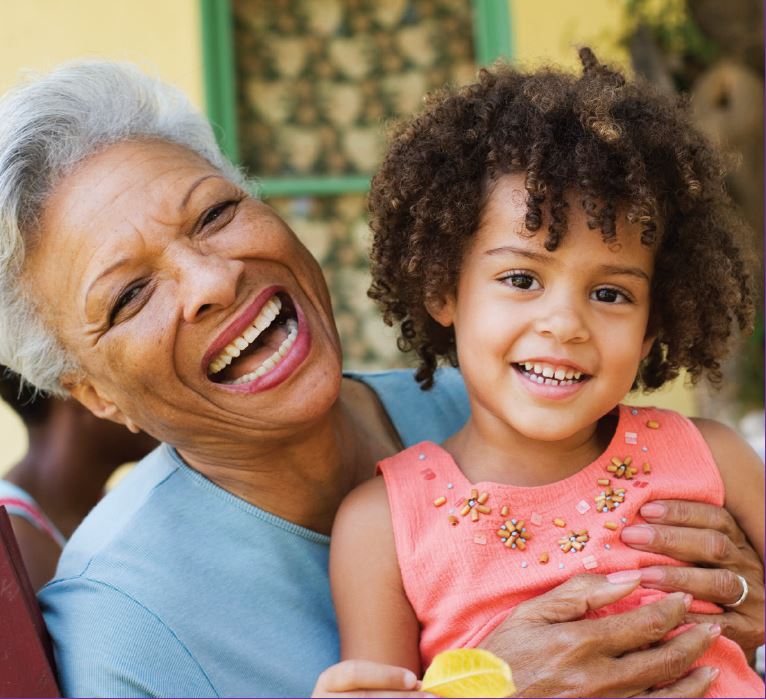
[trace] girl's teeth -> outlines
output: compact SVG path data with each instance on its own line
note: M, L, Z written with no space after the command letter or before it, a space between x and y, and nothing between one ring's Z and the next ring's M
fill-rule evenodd
M249 343L244 337L240 337L235 340L234 343L239 350L242 351L246 349L249 345Z
M576 382L582 377L582 373L571 369L566 369L563 367L553 367L549 365L536 364L531 362L525 362L517 366L523 367L525 375L532 381L541 384L557 386L562 385L570 385Z

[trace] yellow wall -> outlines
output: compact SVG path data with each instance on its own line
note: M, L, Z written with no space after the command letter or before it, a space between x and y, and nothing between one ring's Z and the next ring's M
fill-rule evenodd
M0 0L0 94L19 81L23 70L45 71L64 61L80 57L99 57L138 62L146 71L180 87L199 108L203 105L202 59L198 5L198 0ZM20 422L7 406L0 401L0 473L20 457L25 448L25 438Z
M79 57L100 57L138 62L148 71L180 87L200 107L203 102L202 64L198 0L0 0L0 93L18 81L22 69L47 70L64 61Z
M515 59L531 67L544 62L573 69L578 68L577 48L584 45L590 45L602 61L613 62L627 68L629 55L619 45L619 37L624 25L624 3L618 0L509 0L513 51Z

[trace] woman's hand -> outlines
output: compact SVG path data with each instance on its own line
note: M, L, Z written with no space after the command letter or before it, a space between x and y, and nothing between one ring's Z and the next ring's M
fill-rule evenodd
M417 691L420 685L416 676L412 671L402 668L364 660L346 660L332 666L325 670L317 680L312 697L431 697L431 694Z
M745 601L737 607L716 615L687 614L686 621L719 624L724 635L738 643L750 658L764 638L764 570L762 561L732 517L724 508L688 501L664 500L645 504L641 509L641 516L650 523L623 528L621 535L622 541L636 549L664 554L681 561L689 562L704 567L685 567L659 566L642 569L642 586L668 591L682 591L692 594L697 599L710 601L720 605L732 604L739 599L743 591L738 575L746 578L749 590Z
M717 675L717 668L701 667L679 680L720 634L720 627L708 623L695 625L664 643L642 650L644 646L658 642L670 631L683 623L691 597L682 593L674 593L661 600L624 613L597 619L581 619L586 612L613 603L635 589L641 579L638 572L624 572L608 576L578 575L549 592L516 606L506 620L485 639L482 646L509 662L519 696L548 697L621 697L639 695L650 697L701 697ZM671 683L658 692L649 691L655 684Z

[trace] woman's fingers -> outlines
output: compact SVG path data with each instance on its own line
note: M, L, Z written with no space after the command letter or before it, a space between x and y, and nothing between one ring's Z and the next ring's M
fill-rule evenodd
M592 627L602 653L609 656L616 656L662 639L671 631L682 623L687 613L691 598L679 592L671 594L656 602L616 615L584 622ZM691 658L686 667L695 659ZM651 682L644 686L651 686Z
M664 643L646 650L637 651L617 660L622 667L618 672L631 672L637 665L643 668L641 680L643 686L636 687L635 691L640 692L649 687L676 681L688 672L689 666L703 654L720 634L720 628L710 624L693 626Z
M715 529L699 529L662 525L639 524L623 528L620 535L623 542L635 549L663 554L682 561L700 563L720 567L731 566L739 557L739 550L728 536Z
M763 632L764 627L762 615L755 620L738 613L730 613L706 615L702 614L688 614L685 620L690 623L703 624L719 624L722 629L722 635L733 640L740 645L747 655L751 653L759 646L763 644L764 637Z
M327 668L319 677L312 696L317 697L331 696L347 692L354 692L355 696L388 696L395 692L407 692L406 696L430 696L426 694L417 692L418 682L416 675L408 669L364 660L346 660ZM369 690L387 690L382 692L373 693Z
M706 666L697 668L685 677L656 691L639 695L640 696L648 699L657 698L687 698L700 697L704 696L707 690L719 674L719 670L716 668Z
M721 507L697 502L678 500L659 500L646 503L640 510L642 517L651 524L660 524L701 529L714 529L726 535L738 546L745 541L743 533L727 510Z
M720 605L733 604L741 597L743 590L742 582L736 573L724 568L704 568L669 566L654 566L641 569L642 586L670 592L677 591L683 591L692 594L695 599L706 600Z
M624 597L637 587L640 581L640 571L625 571L609 576L582 574L573 577L550 591L517 605L512 614L514 624L522 621L543 624L550 624L569 621L581 618L588 610L594 610L616 601Z

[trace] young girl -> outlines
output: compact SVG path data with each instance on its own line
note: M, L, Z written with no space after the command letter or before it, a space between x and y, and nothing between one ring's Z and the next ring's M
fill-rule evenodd
M580 79L550 70L522 74L506 66L482 72L478 84L433 96L422 114L400 128L369 198L374 235L372 296L382 305L387 323L400 323L402 349L414 349L421 361L416 377L428 390L439 358L461 367L473 411L466 425L442 445L424 442L378 464L381 475L350 494L337 517L332 539L331 573L344 657L381 661L421 672L442 649L476 646L518 603L543 593L577 573L622 573L643 582L628 597L598 614L630 609L661 597L661 566L682 564L666 557L634 550L621 542L621 529L631 526L631 543L641 544L643 503L668 497L726 505L761 553L764 545L763 465L740 437L715 421L689 420L671 411L630 407L619 403L631 388L657 389L685 368L693 381L705 373L716 382L729 336L752 323L753 291L744 252L746 233L723 190L721 163L675 102L599 64L589 49L581 50L584 72ZM721 670L708 696L764 696L764 686L739 648L712 624L708 633L717 637L700 662ZM709 602L693 601L691 613L721 612ZM730 602L747 593L742 579Z

